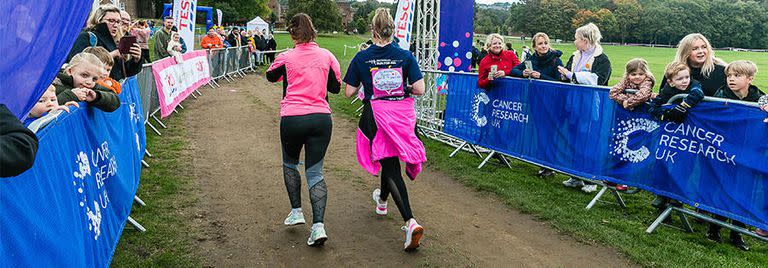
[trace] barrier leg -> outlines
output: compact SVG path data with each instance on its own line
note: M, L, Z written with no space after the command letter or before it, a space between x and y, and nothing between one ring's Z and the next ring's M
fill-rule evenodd
M646 233L650 234L651 233L669 216L673 209L674 208L670 206L665 209L650 226L646 229Z
M181 103L179 103L178 106L180 108L183 110L185 109Z
M614 190L616 189L611 189L611 191L615 198L617 203L623 208L626 209L627 207L624 201L619 192L620 191Z
M603 186L602 188L596 195L589 203L586 208L587 210L591 209L608 189L608 186Z
M683 225L683 230L689 233L693 233L694 231L689 222L687 218L683 212L679 209L675 208L673 208L678 216Z
M503 154L499 153L498 154L500 157L500 161L511 169L512 169L511 163L509 161Z
M192 91L190 95L195 99L199 99L198 98L195 93L194 90L193 93Z
M482 158L482 155L477 148L473 144L469 144L469 146L473 151L476 154L480 157Z
M151 122L147 121L146 124L149 125L152 130L159 136L161 136L162 135L158 129L153 125L152 126Z
M355 112L357 113L361 113L359 112L365 107L363 106L359 106L361 107L357 108Z
M729 223L718 220L711 217L707 215L698 213L685 209L675 208L676 212L698 218L703 220L707 222L716 224L737 232L750 236L756 239L764 242L768 242L768 237L763 237L742 227L736 226Z
M131 217L129 216L127 220L129 224L130 224L141 233L146 232L146 230L144 227Z
M497 152L492 150L488 155L481 163L478 167L478 169L481 169L490 159L495 153Z
M154 156L149 152L147 151L149 150L145 150L145 153L148 157L153 158Z
M167 129L167 126L161 121L160 120L156 115L152 115L152 117L162 128ZM159 135L159 132L158 133Z
M148 163L143 160L141 160L142 165L146 168L149 168L150 167Z
M142 206L146 206L146 203L141 199L137 196L136 197L135 195L134 200L138 205L144 207Z
M466 146L467 146L468 142L464 141L465 142L462 142L460 146L449 155L449 158L451 158L453 157Z
M201 96L203 96L203 95L200 91L196 89L194 92L195 92Z

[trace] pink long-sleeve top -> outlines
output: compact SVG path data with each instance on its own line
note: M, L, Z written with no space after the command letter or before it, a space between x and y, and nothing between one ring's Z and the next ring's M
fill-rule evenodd
M266 72L267 79L271 82L283 81L284 96L281 102L281 116L295 116L319 113L332 113L327 100L327 92L339 93L341 88L340 77L340 66L338 61L331 52L318 46L314 41L309 43L297 44L294 49L279 54Z

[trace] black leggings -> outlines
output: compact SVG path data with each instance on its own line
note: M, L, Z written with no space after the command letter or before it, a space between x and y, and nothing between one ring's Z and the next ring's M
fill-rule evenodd
M413 218L408 196L407 189L402 176L400 162L397 157L389 157L391 158L386 158L379 161L381 165L381 190L380 199L385 202L390 194L393 198L402 216L404 221L406 221Z
M331 114L309 114L300 116L286 116L281 118L280 127L280 132L282 147L284 180L292 208L301 208L301 180L298 168L300 154L303 146L305 149L305 167L313 215L313 223L319 223L323 222L327 196L327 187L323 177L323 163L325 154L331 138L332 128Z

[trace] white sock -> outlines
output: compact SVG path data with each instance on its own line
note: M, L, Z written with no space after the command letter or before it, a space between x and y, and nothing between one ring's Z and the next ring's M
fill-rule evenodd
M296 213L302 213L302 208L295 208L294 210L293 208L291 212L295 214Z
M312 229L320 228L324 227L324 225L321 221L321 223L315 223L312 225Z

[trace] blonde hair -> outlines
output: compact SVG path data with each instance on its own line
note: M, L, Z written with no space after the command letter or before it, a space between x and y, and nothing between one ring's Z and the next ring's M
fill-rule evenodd
M106 14L110 12L114 12L120 14L120 10L117 6L110 4L103 4L105 5L100 5L93 10L89 17L87 21L87 28L91 28L100 23Z
M532 36L532 47L536 48L536 43L538 38L544 38L548 43L550 42L550 38L549 37L546 33L540 32L539 32ZM523 48L526 48L524 45Z
M388 8L379 8L375 10L375 14L372 20L371 27L373 37L388 42L390 42L394 33L395 25L392 17L389 12Z
M651 79L651 81L655 81L655 77L649 69L647 61L641 58L635 58L628 61L625 68L624 79L626 79L632 72L639 71L643 72L646 76L647 77Z
M494 33L493 34L489 34L486 39L485 48L488 51L490 51L490 49L493 39L499 39L502 43L503 44L504 43L504 39L500 34ZM502 50L506 50L506 47L502 45Z
M719 59L714 56L714 51L710 43L706 37L699 33L692 33L682 38L678 44L675 61L676 61L688 64L690 55L693 49L693 43L697 40L701 40L705 43L708 55L702 67L702 73L704 77L708 77L715 68L715 64L722 65L726 63Z
M726 76L732 72L741 75L754 77L758 70L756 64L751 61L747 60L739 60L732 62L726 66L725 71Z
M601 32L597 26L593 23L589 23L576 29L575 36L585 40L592 45L598 45L602 38Z
M89 63L95 65L100 68L104 69L104 63L95 55L91 53L86 52L82 52L73 56L69 63L66 67L66 70L69 70L81 64L85 63Z
M94 46L96 47L88 47L83 50L83 52L90 53L98 57L103 64L107 66L114 66L114 60L110 54L104 47L98 46Z
M681 62L677 61L673 61L666 66L664 75L666 79L673 79L674 76L681 72L685 70L690 70L690 69L686 63Z

